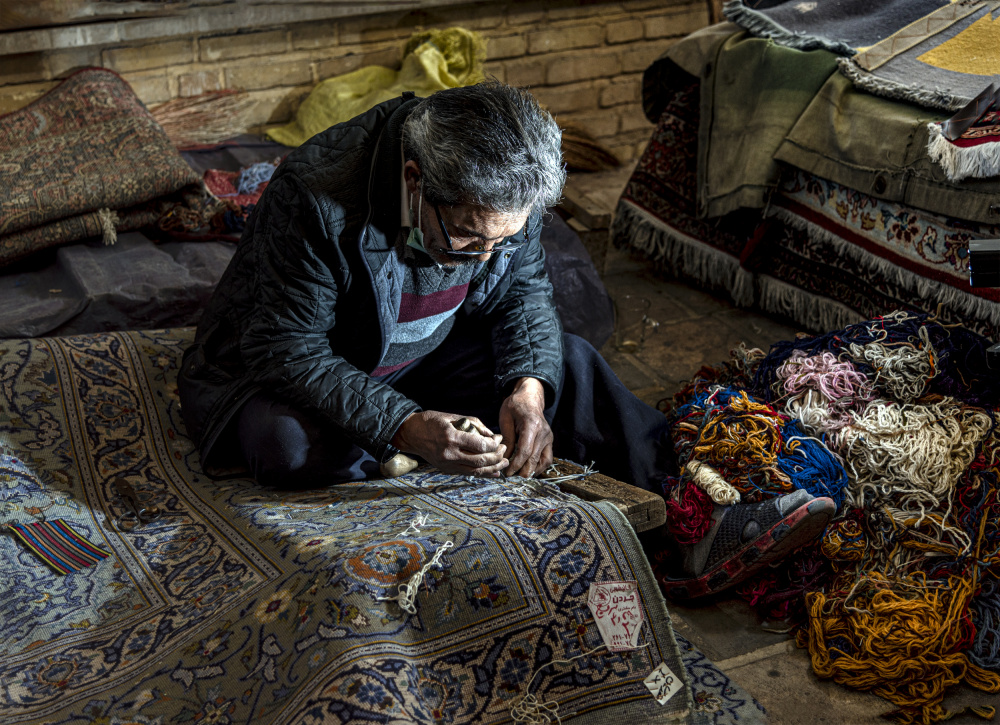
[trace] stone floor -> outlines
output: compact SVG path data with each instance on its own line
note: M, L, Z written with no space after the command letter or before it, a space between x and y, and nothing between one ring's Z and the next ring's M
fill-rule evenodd
M647 337L641 350L625 353L615 350L614 337L600 350L624 383L639 397L651 404L674 394L702 365L718 363L729 358L729 350L740 342L767 350L771 343L793 337L798 329L789 321L734 307L730 302L654 272L649 263L621 251L608 248L601 272L612 299L634 294L650 300L649 317L658 323ZM893 709L893 705L878 697L820 680L812 672L807 651L798 649L789 635L766 632L754 612L739 597L722 595L715 599L690 607L668 602L676 628L764 706L773 725L793 725L819 723L841 723L863 725L888 722L879 716ZM1000 697L966 689L956 692L945 704L955 708L970 704L1000 704ZM950 722L982 722L966 714ZM614 180L624 185L620 173Z

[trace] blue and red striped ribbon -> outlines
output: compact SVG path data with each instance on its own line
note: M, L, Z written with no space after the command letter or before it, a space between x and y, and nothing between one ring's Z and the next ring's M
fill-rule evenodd
M60 518L55 520L25 524L8 524L8 529L30 550L61 574L66 574L89 567L110 555L76 531L65 521Z

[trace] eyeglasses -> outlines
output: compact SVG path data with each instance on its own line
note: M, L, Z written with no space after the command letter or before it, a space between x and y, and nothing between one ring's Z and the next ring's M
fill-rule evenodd
M448 248L447 254L467 256L480 256L486 254L491 254L497 252L514 250L524 246L528 243L526 231L527 223L522 231L524 236L524 241L496 245L489 249L485 249L485 244L482 243L471 245L471 249L454 250L452 241L440 212L439 206L434 205L435 211L440 228L445 238Z

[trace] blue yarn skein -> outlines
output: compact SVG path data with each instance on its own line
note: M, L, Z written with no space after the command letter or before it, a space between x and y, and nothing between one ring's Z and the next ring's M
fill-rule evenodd
M792 481L795 488L805 490L815 496L832 497L839 511L844 497L844 489L848 482L847 474L843 467L822 443L808 435L801 427L798 420L791 420L782 428L782 434L786 444L792 438L797 438L795 450L781 453L777 459L777 465Z
M257 163L243 169L240 173L237 179L237 195L253 194L261 184L270 180L276 168L274 163L265 161Z

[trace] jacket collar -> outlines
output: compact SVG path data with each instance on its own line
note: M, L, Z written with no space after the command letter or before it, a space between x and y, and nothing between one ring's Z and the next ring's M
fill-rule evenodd
M421 99L415 97L412 92L403 93L403 102L390 116L378 141L371 169L372 176L370 180L373 209L371 224L380 230L390 243L394 243L400 227L399 200L402 194L401 186L403 160L401 151L403 123Z

